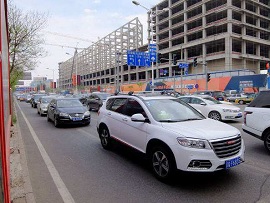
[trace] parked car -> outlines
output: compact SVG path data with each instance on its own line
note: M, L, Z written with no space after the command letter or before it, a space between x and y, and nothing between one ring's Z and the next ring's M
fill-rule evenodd
M246 104L251 102L252 101L253 101L257 94L249 94L245 97L237 98L235 101L235 103L242 104Z
M42 117L45 114L47 114L47 110L48 106L52 99L56 98L52 96L43 96L41 97L40 97L37 103L37 113L41 115Z
M224 101L226 100L225 93L224 93L221 91L199 91L195 93L198 95L207 95L212 97L219 101Z
M56 128L63 124L78 124L89 125L91 120L91 116L89 111L87 109L78 99L74 98L54 98L56 99L52 99L48 106L47 117L47 121L53 121Z
M40 97L45 96L47 95L45 94L33 94L31 100L30 101L31 105L33 108L37 108L37 103Z
M189 104L196 109L201 111L202 114L206 117L216 120L220 121L223 120L234 120L238 119L242 117L242 113L239 107L232 105L225 104L218 101L212 97L208 96L201 95L195 96L196 95L192 95L190 96L185 96L179 97L179 99Z
M108 97L111 95L108 93L98 92L94 92L96 93L92 93L87 100L87 103L86 101L89 110L94 110L98 111L99 109L103 104L107 98Z
M262 140L264 143L264 145L268 152L270 152L270 90L265 90L267 91L261 91L255 99L245 108L244 113L244 122L242 126L243 131L257 138Z
M245 98L247 98L247 96L243 94L235 94L227 96L227 98L226 98L228 102L235 102L236 99Z
M199 172L210 172L224 169L228 169L237 165L244 161L244 143L239 130L227 124L211 119L206 118L194 108L177 98L169 96L125 95L116 95L108 98L105 103L100 109L98 114L97 129L100 138L101 144L104 149L111 149L116 142L122 143L145 154L151 164L154 175L160 180L166 181L173 177L176 170Z

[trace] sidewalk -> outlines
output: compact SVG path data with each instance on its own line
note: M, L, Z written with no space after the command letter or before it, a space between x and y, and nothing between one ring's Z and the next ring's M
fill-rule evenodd
M18 123L11 127L10 148L10 188L11 202L14 203L36 203L33 193L29 175L24 147L24 146L20 130Z

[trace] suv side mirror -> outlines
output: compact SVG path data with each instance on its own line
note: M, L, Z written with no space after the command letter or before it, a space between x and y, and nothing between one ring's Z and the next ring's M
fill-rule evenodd
M136 114L135 114L131 116L131 120L134 122L145 122L146 120L146 119L142 114L138 113Z

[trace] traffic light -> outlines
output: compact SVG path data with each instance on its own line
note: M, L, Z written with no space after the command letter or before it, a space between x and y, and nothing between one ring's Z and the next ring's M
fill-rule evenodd
M175 54L173 54L173 65L177 65L177 55Z
M196 67L197 67L198 62L197 64L197 58L194 58L193 62L193 66Z
M211 79L211 77L210 73L207 73L207 81L208 83Z
M269 67L269 62L267 62L266 64L266 68L268 71Z

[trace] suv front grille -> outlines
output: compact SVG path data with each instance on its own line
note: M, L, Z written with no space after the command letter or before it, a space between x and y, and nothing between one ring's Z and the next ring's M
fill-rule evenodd
M239 152L241 148L241 137L239 134L239 136L232 138L223 140L215 141L211 142L212 145L215 153L219 158L224 158L228 157L233 156Z

